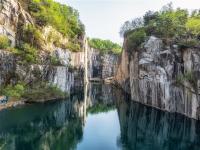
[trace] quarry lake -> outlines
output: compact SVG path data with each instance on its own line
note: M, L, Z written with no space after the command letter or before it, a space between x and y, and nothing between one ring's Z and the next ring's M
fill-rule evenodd
M200 150L200 123L196 121L177 114L172 114L153 109L130 100L129 97L124 94L110 85L106 84L90 84L85 88L77 88L78 90L73 91L69 98L65 100L60 100L39 104L31 104L10 109L4 110L0 112L0 150L70 150L74 149L83 150L157 150Z

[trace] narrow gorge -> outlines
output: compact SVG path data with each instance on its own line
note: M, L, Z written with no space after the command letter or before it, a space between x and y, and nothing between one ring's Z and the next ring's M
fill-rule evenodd
M9 150L22 149L26 150L67 149L71 150L76 149L83 150L98 149L113 150L117 149L138 150L177 150L200 149L199 135L200 105L200 10L196 9L192 11L180 8L174 9L171 2L157 11L147 11L142 17L127 21L120 27L120 34L124 41L121 45L110 40L88 37L86 27L82 22L78 11L67 4L62 3L52 0L0 0L0 150ZM112 22L103 22L104 26Z

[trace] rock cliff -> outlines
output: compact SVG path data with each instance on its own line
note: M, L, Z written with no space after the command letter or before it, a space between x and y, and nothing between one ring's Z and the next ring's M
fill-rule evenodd
M10 40L12 44L12 46L16 46L15 45L17 41L18 30L19 26L21 26L27 24L33 24L33 21L30 15L26 12L18 1L14 0L1 0L0 3L0 34L6 35Z
M89 78L96 78L105 79L111 77L112 77L116 74L117 70L118 64L119 55L113 54L104 54L100 52L101 51L96 49L90 48L88 58L89 64L88 69L89 67Z
M11 84L15 84L20 81L22 81L29 85L36 82L46 82L51 83L59 87L62 91L69 92L75 86L83 86L84 82L84 73L86 68L85 64L89 64L87 70L89 78L97 77L101 78L105 78L109 77L114 76L117 66L117 62L118 56L113 54L102 54L97 50L95 51L87 45L87 41L85 41L85 35L81 35L78 42L81 45L80 50L75 50L79 52L74 52L68 48L69 44L69 39L59 32L53 27L50 25L37 27L34 16L29 12L27 7L27 3L23 1L13 0L0 0L0 35L5 35L10 41L12 47L17 47L24 43L29 42L28 37L23 42L24 35L24 31L21 30L28 25L32 25L29 30L32 31L37 32L36 35L39 40L37 48L38 57L39 61L32 63L24 63L20 56L7 49L1 49L0 52L0 86L5 85ZM85 51L87 50L87 56Z
M199 48L184 48L180 49L175 43L166 43L161 39L151 36L143 45L140 49L134 51L127 57L122 56L121 61L119 67L117 77L118 83L124 86L121 79L129 81L125 85L130 84L130 88L124 90L131 94L132 99L138 102L171 112L175 112L180 113L192 118L199 119L200 112L199 111L199 103L200 105L199 96L199 84L200 80L199 76L200 68L200 55ZM124 49L123 56L126 53L130 52L130 50ZM119 78L121 74L125 74L126 76ZM120 69L120 68L128 68L125 70Z

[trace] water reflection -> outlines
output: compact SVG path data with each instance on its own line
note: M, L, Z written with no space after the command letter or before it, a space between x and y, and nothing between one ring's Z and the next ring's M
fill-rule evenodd
M199 122L187 118L181 115L168 113L153 109L134 102L128 101L126 102L118 100L117 105L118 115L120 120L121 136L120 142L126 149L135 150L200 150L200 126Z
M0 112L0 149L7 150L51 150L92 149L96 149L101 148L110 150L114 149L133 150L195 150L200 149L200 124L194 120L186 118L180 115L163 112L144 106L129 100L121 91L116 89L110 85L98 84L89 84L84 88L78 88L72 92L69 99L62 101L53 102L42 104L37 104L6 110Z

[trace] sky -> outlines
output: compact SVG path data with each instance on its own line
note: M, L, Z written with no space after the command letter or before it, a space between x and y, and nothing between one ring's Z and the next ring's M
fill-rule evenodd
M93 38L98 38L107 39L111 40L120 44L122 44L123 40L124 39L120 38L119 32L120 28L125 21L134 19L134 18L138 17L142 17L145 13L146 11L151 10L155 11L159 10L165 5L171 2L173 3L174 8L180 7L181 8L186 8L190 10L190 11L196 9L200 9L200 0L55 0L57 1L71 6L79 11L81 21L82 21L86 28L86 33L88 37Z

